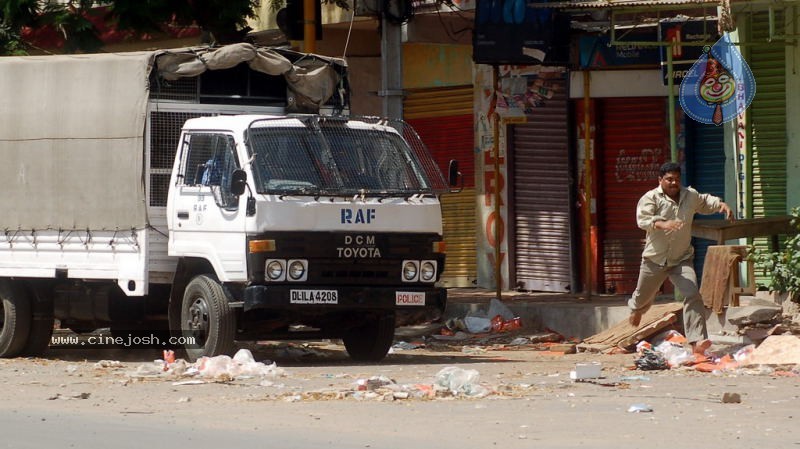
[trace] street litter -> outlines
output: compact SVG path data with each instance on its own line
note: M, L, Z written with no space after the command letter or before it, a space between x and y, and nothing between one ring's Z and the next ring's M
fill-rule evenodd
M645 404L641 403L636 403L638 404L633 404L629 407L627 411L630 413L646 413L653 412L653 409L649 406Z
M173 386L177 386L196 385L204 384L208 383L208 382L201 380L184 380L186 381L182 381L174 382L172 384Z
M691 351L682 345L674 343L670 341L665 340L654 347L655 351L662 354L670 367L675 368L686 364L695 360L694 356Z
M85 392L79 393L72 393L68 395L64 395L57 393L54 395L47 398L48 400L65 399L88 399L91 395L91 393Z
M635 367L641 370L662 370L669 369L669 365L663 354L653 350L648 349L644 349L639 358L635 360Z
M382 387L395 384L395 381L385 376L374 376L367 379L359 379L355 382L356 390L361 391L372 391Z
M463 346L462 349L462 353L466 354L473 355L483 354L487 352L487 349L483 347L479 346Z
M113 368L120 368L124 366L121 362L114 360L100 360L94 364L94 368L96 369Z
M411 350L415 349L424 348L424 344L407 342L403 341L401 341L396 343L390 348L393 350Z
M163 359L166 365L167 364L174 363L175 361L175 354L173 350L164 350L163 353Z
M499 333L508 332L522 328L522 320L517 316L504 304L500 301L493 298L490 303L487 311L480 310L476 311L470 311L464 318L451 318L446 321L445 325L441 330L441 335L452 336L460 331L472 334Z
M211 357L202 357L195 362L191 364L182 359L177 359L170 363L166 360L157 360L150 364L139 365L134 372L128 373L129 377L138 378L165 378L198 377L215 381L230 381L239 379L277 377L285 375L284 371L278 367L274 362L268 365L262 362L256 362L250 350L241 348L233 357L222 355ZM186 381L176 385L195 385L206 382Z
M480 375L477 370L466 370L456 367L445 367L437 373L435 383L436 386L442 387L448 390L453 394L457 396L462 394L469 397L483 397L488 395L490 391L478 383Z
M620 381L625 382L637 381L648 382L651 380L648 376L635 375L633 376L624 376L620 377Z
M594 362L590 363L577 363L574 370L570 371L570 377L572 380L595 379L601 377L602 364L598 362Z
M578 351L599 352L607 352L612 351L616 348L626 349L634 347L637 343L661 332L677 321L678 315L682 309L682 304L675 302L671 303L653 305L642 317L640 325L636 327L630 325L626 318L610 328L585 339L578 347Z
M278 368L274 362L269 365L255 361L250 350L246 349L239 349L233 358L223 355L212 357L203 357L196 362L198 372L201 377L210 378L228 378L233 379L240 378L263 377L275 377L283 374L283 370Z

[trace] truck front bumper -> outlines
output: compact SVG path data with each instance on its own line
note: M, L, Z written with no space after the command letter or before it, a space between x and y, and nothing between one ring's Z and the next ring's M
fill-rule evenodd
M301 288L290 286L253 285L244 289L244 312L257 309L306 310L314 309L347 310L389 310L415 312L420 311L443 313L446 305L447 293L446 289L433 287L384 287L372 286L368 287L348 286L311 286L305 285Z

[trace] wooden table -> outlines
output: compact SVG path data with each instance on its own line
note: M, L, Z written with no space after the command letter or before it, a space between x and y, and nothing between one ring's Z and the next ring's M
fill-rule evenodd
M692 229L692 236L716 241L717 245L723 245L728 240L740 238L747 238L767 236L771 237L773 251L778 251L779 247L778 236L782 234L794 234L798 232L796 228L791 225L791 215L748 219L732 221L721 219L694 219Z

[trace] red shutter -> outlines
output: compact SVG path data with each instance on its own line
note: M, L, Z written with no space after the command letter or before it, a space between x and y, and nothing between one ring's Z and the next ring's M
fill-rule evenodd
M475 183L474 133L472 123L472 114L464 115L411 119L407 119L408 123L412 125L432 154L443 173L447 176L449 160L456 159L459 163L459 168L463 175L465 187L474 187Z
M606 99L600 102L597 121L602 154L600 223L602 232L603 286L607 293L627 294L633 292L636 286L644 242L645 234L636 224L636 205L641 196L649 190L657 186L658 170L661 164L670 159L668 132L666 121L666 100L662 97L644 97L638 98Z
M423 89L410 92L404 103L404 119L414 127L422 140L429 149L442 172L447 174L449 161L453 159L459 160L459 168L463 175L464 189L461 193L450 193L442 195L443 235L447 249L447 257L440 284L446 287L467 287L472 286L477 277L476 232L477 226L475 188L475 167L472 86L462 86L454 88Z

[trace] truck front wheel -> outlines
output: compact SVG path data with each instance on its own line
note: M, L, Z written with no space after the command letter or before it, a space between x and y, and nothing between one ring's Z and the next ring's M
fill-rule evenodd
M348 353L351 358L356 361L371 362L376 362L382 360L388 352L393 342L395 327L395 315L391 313L375 315L366 315L362 324L347 331L343 337L343 342Z
M193 278L186 287L183 298L181 312L181 334L184 338L185 348L188 357L192 362L203 356L213 356L230 353L234 349L235 331L235 316L229 305L229 301L221 284L214 277L207 275L200 275Z
M0 357L14 357L20 354L29 337L32 317L30 298L25 294L25 290L18 285L9 281L1 281L0 286Z

